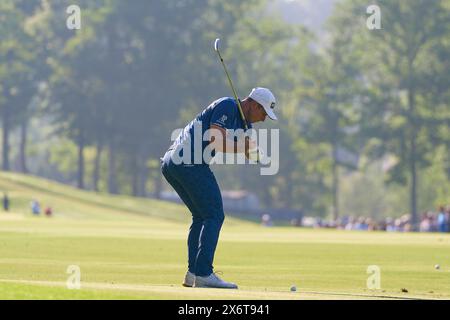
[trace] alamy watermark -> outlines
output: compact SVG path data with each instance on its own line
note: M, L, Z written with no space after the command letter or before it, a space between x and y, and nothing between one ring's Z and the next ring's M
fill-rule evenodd
M369 30L380 30L381 28L381 10L379 6L377 5L369 5L371 6L367 7L366 13L371 15L367 18L366 23L366 25Z
M80 30L81 28L81 10L79 6L77 5L71 5L66 9L66 13L69 15L66 20L66 25L69 30Z
M371 274L370 275L367 279L366 284L368 289L371 290L377 290L381 289L381 270L379 266L375 265L371 265L367 267L367 274Z
M81 289L81 270L79 266L77 265L69 265L67 268L66 273L70 275L69 276L66 282L66 285L67 289L73 290L77 290Z
M216 144L208 143L214 136L214 140L223 141L222 132L216 128L209 129L202 133L202 123L198 121L193 124L193 130L192 134L181 129L177 129L172 132L171 141L180 140L181 142L176 144L171 156L172 162L178 165L206 164L253 164L261 164L260 171L261 175L274 175L278 173L279 169L279 129L250 129L245 131L242 129L233 130L227 128L225 139L229 141L229 145L237 145L237 149L243 151L238 153L226 152L227 153L218 152L215 148ZM246 159L244 151L246 138L251 139L257 148L250 150L250 160ZM206 147L202 147L206 144ZM270 153L268 152L270 147Z

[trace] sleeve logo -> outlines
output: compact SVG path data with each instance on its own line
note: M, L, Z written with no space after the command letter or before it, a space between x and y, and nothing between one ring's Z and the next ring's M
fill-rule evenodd
M220 124L225 125L225 121L229 118L225 115L224 115L219 119L217 120Z

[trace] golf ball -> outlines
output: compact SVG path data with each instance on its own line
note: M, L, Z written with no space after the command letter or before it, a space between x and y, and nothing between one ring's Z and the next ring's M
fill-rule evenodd
M436 264L435 267L436 270L439 270L440 269L440 265L438 264Z
M290 291L295 292L297 289L295 285L293 285L292 287L291 285Z

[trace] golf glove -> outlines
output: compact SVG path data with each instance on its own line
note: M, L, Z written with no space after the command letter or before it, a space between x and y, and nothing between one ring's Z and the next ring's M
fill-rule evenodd
M257 147L256 148L249 150L249 155L248 159L256 163L260 163L263 158L264 158L264 153L262 149Z

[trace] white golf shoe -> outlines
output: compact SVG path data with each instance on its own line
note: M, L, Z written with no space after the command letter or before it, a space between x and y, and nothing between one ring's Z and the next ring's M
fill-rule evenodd
M196 276L195 279L194 283L194 287L199 288L215 288L234 289L238 289L237 285L233 283L227 282L221 279L214 273L213 273L208 276L204 277Z
M192 272L187 271L184 281L182 285L185 287L193 287L194 285L195 278L195 274L191 273Z

